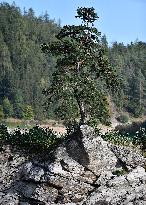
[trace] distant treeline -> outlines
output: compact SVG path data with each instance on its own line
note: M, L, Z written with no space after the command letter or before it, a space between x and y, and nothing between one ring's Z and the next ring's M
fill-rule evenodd
M145 116L146 112L146 42L136 41L133 43L129 44L125 47L123 43L118 43L116 42L108 49L109 53L108 53L111 65L116 69L119 77L122 81L121 88L119 89L119 93L113 96L113 99L116 104L119 111L126 111L128 112L135 117L138 117L144 114Z
M0 118L5 118L10 117L31 119L32 118L38 119L47 118L53 118L53 107L47 112L43 112L44 108L43 107L44 97L42 94L42 90L46 87L48 87L51 82L51 76L55 69L55 65L56 59L42 53L40 47L41 43L54 41L56 35L60 29L60 24L55 21L50 19L48 14L46 12L43 16L36 17L32 7L28 11L24 10L23 12L14 4L10 5L7 3L1 3L0 6ZM117 70L119 77L122 81L121 87L118 94L111 96L119 111L127 111L136 117L142 114L145 114L146 100L146 43L139 41L137 41L126 46L122 43L115 42L111 47L108 47L106 36L102 36L101 43L104 45L110 60L111 65ZM97 86L101 87L100 82Z
M52 73L55 67L55 59L49 57L44 55L41 51L40 47L41 43L48 42L53 40L60 29L59 23L57 23L53 20L50 19L48 14L46 13L40 17L36 17L34 12L31 8L27 11L22 12L19 7L14 4L10 5L7 3L1 3L0 6L0 103L1 107L0 108L1 118L4 113L4 117L11 117L11 116L19 118L32 118L33 116L38 119L44 117L43 109L42 105L43 101L42 89L47 86L50 82Z

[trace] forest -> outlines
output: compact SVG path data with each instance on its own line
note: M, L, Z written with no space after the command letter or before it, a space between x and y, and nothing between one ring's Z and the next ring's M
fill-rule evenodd
M1 3L0 6L0 119L14 117L12 118L25 119L34 119L39 120L46 119L55 119L54 108L57 104L53 104L48 111L45 111L43 105L46 97L43 95L42 91L51 84L53 71L55 71L56 59L54 56L44 54L40 47L43 42L53 42L61 28L60 22L56 22L54 19L50 19L48 12L38 18L32 8L22 11L14 3L10 5L7 3ZM111 65L116 71L121 82L119 92L114 93L110 93L110 98L119 113L127 113L131 116L138 117L146 114L145 110L146 106L146 43L138 40L127 45L122 43L114 42L110 47L108 44L105 35L102 35L100 40L104 47ZM109 98L109 94L103 84L99 81L97 85L97 89L103 89Z

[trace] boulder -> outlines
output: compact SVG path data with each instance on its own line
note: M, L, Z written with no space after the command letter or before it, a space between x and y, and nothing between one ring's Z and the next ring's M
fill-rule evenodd
M128 148L128 146L116 145L109 143L108 142L108 146L111 150L122 163L126 166L128 170L132 170L132 169L137 167L138 165L143 166L146 164L146 158L144 158L140 150L136 148L133 148L129 146Z
M126 205L131 203L137 201L141 200L142 204L146 204L145 196L146 196L146 182L145 178L146 174L145 169L139 166L136 168L131 172L121 176L113 176L112 178L110 173L110 175L108 174L110 177L106 178L106 184L104 178L103 181L99 178L98 181L99 186L101 183L101 186L94 191L88 198L84 203L86 205L91 205L101 204L101 200L108 204L114 205L118 205L118 204L122 205Z
M0 193L0 204L3 205L19 205L19 199L18 194L16 194L12 192L10 193L2 193L4 194Z

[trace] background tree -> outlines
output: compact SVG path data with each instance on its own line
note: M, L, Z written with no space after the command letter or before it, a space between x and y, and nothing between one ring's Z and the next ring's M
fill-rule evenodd
M3 118L4 118L3 108L0 104L0 123Z
M11 77L13 72L12 63L11 61L9 49L4 40L4 37L1 31L0 32L0 102L1 104L4 96L7 97L11 98L12 96L12 88L11 90L12 83L12 79Z
M11 5L7 3L0 3L0 17L1 21L0 26L0 105L6 97L10 100L13 105L14 109L14 118L22 118L23 105L32 105L34 112L36 118L42 118L45 116L43 110L43 99L42 90L45 86L46 83L50 82L52 73L55 68L55 59L46 57L41 51L40 44L46 41L51 41L55 38L55 34L59 32L60 28L54 20L49 19L47 13L37 18L33 9L25 10L24 13L14 4ZM44 82L42 85L42 78Z
M119 111L129 112L129 114L135 116L133 117L138 117L144 114L146 114L145 110L146 106L146 61L145 57L146 53L146 43L139 41L135 41L134 43L132 42L126 46L123 45L125 44L115 42L109 49L109 55L110 63L114 66L117 71L118 75L122 80L122 85L121 83L120 91L118 95L116 94L113 95L113 99Z
M4 98L3 103L3 109L5 119L6 118L14 116L13 115L13 106L9 100L8 98Z
M23 112L24 106L25 106L23 97L22 92L22 91L18 89L15 95L13 106L14 108L14 116L19 119L22 119L23 117Z
M34 118L34 113L32 107L30 105L26 105L23 112L23 118L27 120L35 119Z
M42 46L42 51L47 52L53 55L57 56L57 60L56 71L53 75L53 80L51 86L43 92L48 96L48 105L57 100L58 104L56 109L56 113L61 119L66 120L71 120L73 121L79 118L79 124L89 123L92 121L99 121L105 124L109 119L109 114L108 101L106 95L100 90L97 87L98 80L103 79L108 88L115 88L118 84L115 73L109 64L102 42L100 42L100 32L95 28L93 24L95 20L99 18L95 12L94 8L81 8L83 7L77 9L77 14L76 18L80 18L82 20L82 24L78 26L73 25L73 26L68 25L63 27L57 36L57 41L47 44L44 43Z

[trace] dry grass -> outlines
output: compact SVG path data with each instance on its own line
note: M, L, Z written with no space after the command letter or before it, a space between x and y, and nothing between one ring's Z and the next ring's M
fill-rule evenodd
M66 128L60 124L61 125L55 126L50 125L52 124L43 124L39 126L43 128L48 128L52 129L56 132L61 134L65 134L66 132Z
M66 133L66 129L62 122L63 121L58 121L60 122L53 120L44 120L46 121L39 122L40 127L49 128L54 130L54 131L62 134ZM98 125L98 128L100 128L102 133L105 134L103 133L109 132L113 130L114 130L114 129L117 124L116 123L118 123L113 121L115 120L113 120L111 128L110 126L101 125L103 124ZM10 124L14 124L12 125L17 127L20 124L25 123L23 124L27 124L29 122L22 120L13 118L9 118L4 121ZM145 116L138 118L134 118L130 117L130 121L133 122L144 122L146 120L146 116ZM31 120L32 127L33 125L34 127L37 123L38 125L37 121L33 120ZM122 124L120 123L119 123L118 124Z

